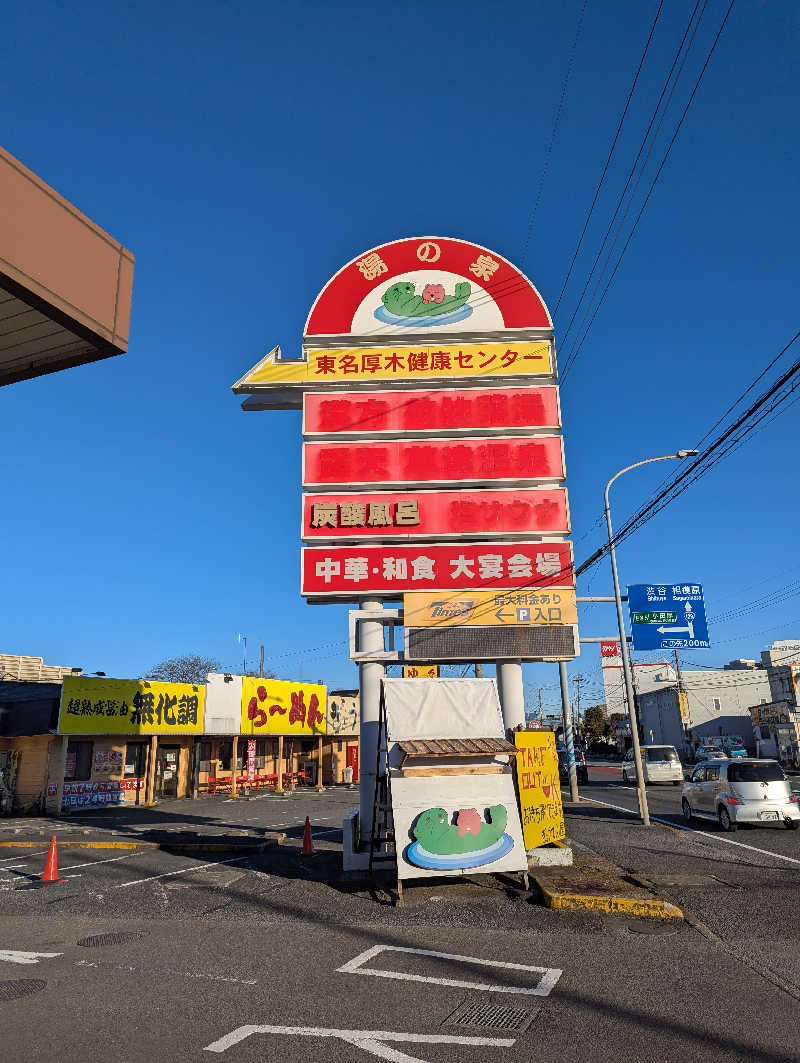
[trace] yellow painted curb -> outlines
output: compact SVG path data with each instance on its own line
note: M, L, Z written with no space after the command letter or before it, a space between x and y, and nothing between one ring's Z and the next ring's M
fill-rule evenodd
M57 838L58 849L67 848L136 850L160 850L258 853L276 844L273 840L248 844L226 843L209 843L155 842L118 842L61 840ZM0 848L13 849L40 848L49 844L49 838L38 842L0 842Z
M159 843L149 842L124 842L63 840L56 837L58 848L114 849L122 850L149 849L156 849L160 847ZM35 848L49 845L49 839L44 838L39 842L25 842L21 841L13 842L0 842L0 848Z
M537 876L533 876L541 892L547 907L559 910L579 910L610 914L620 914L630 916L667 919L683 919L683 913L677 906L657 898L649 899L564 892L551 889Z

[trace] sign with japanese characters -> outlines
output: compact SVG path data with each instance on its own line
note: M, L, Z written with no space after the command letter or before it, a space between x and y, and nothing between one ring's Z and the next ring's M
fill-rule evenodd
M340 443L305 443L303 449L303 483L305 487L347 488L356 486L405 485L448 486L462 484L488 486L510 481L519 484L563 480L565 476L562 438L554 434L534 437L498 437L443 439L356 441Z
M388 538L439 539L481 536L519 538L537 533L564 534L570 532L566 487L538 487L472 491L430 491L318 494L304 494L302 538L309 540L384 539Z
M516 758L516 771L524 844L527 851L552 842L562 840L565 836L565 824L561 797L555 736L552 732L538 731L523 731L514 733L514 741L519 751Z
M698 584L684 583L680 584L667 584L635 585L628 587L628 601L634 650L692 648L709 648L709 641L702 586Z
M435 389L327 393L307 392L303 400L303 434L305 438L384 435L400 436L437 434L502 432L516 429L559 428L561 423L557 388L552 385L507 385L502 387L439 388Z
M62 734L186 735L203 733L205 705L205 686L199 685L77 676L63 679L58 731Z
M601 659L610 658L620 658L620 643L613 641L609 641L600 643Z
M82 782L67 782L63 784L62 808L77 808L124 804L126 787L123 786L121 781L95 781Z
M297 389L330 385L368 384L375 381L422 382L465 380L491 378L514 378L551 375L553 371L550 341L518 342L468 344L436 343L408 345L394 344L364 347L332 348L308 348L304 360L282 360L277 349L269 353L244 379L251 386L263 383Z
M528 589L574 586L572 544L568 542L536 543L478 543L460 542L455 544L371 545L308 547L303 549L301 565L302 581L301 592L304 596L327 595L351 599L370 594L398 596L416 590Z
M553 587L542 590L485 591L461 592L456 594L414 593L404 595L404 622L407 627L473 627L521 625L577 624L576 592L572 587L558 588Z
M247 677L242 679L242 700L241 731L243 735L262 736L266 735L305 736L326 735L326 713L327 691L325 686L306 683Z
M409 679L418 678L438 678L439 674L439 667L436 665L413 665L403 667L402 674L403 678Z

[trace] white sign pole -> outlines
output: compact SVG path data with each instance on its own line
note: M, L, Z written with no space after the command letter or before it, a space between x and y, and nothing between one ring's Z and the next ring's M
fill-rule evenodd
M520 660L498 661L496 665L499 694L504 725L506 731L512 730L519 726L525 727L524 693L522 671L522 666Z
M364 662L359 665L360 703L360 749L359 780L360 800L359 839L362 847L368 844L373 821L375 794L375 775L379 735L379 713L381 682L385 674L385 666L379 662ZM366 620L362 618L359 627L359 650L363 652L381 651L384 647L384 626L382 620ZM378 614L383 613L383 603L378 599L362 599L361 610Z

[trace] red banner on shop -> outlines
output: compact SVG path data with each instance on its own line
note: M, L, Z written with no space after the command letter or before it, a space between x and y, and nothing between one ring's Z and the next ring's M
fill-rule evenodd
M618 642L608 641L610 642L601 642L600 646L601 650L601 658L616 658L620 656L620 646Z
M336 443L305 443L303 449L303 486L308 487L351 487L359 485L381 486L399 484L422 485L474 483L488 486L509 481L520 483L564 480L565 474L561 436L544 435L535 437L513 437L375 441Z
M572 546L570 542L541 543L462 543L440 544L311 547L302 549L301 572L301 594L305 596L327 596L352 599L372 594L399 597L406 592L424 590L446 590L511 589L574 585Z
M321 494L304 494L302 537L307 540L383 539L390 538L416 539L475 536L524 536L532 533L569 534L569 522L566 487L510 489L471 491L430 491Z
M437 433L499 431L537 427L560 428L560 415L557 388L553 386L513 387L354 392L339 394L306 393L303 402L303 436L375 435L380 434Z

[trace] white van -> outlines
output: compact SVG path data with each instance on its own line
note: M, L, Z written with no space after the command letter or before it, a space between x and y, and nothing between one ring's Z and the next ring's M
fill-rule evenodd
M656 783L671 783L675 786L682 784L684 780L683 769L675 747L666 745L648 745L641 747L642 766L645 784ZM627 752L622 764L622 783L636 784L636 770L633 758L633 748Z

